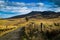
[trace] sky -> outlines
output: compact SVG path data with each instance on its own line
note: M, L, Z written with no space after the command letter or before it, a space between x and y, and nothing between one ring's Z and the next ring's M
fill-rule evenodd
M13 16L26 14L32 11L51 11L60 12L60 0L0 0L0 18L6 18L13 17Z

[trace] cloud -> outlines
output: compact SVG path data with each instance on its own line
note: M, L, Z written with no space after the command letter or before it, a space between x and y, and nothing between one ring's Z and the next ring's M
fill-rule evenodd
M9 6L10 1L9 3L3 2L5 1L0 1L1 2L0 5L1 3L0 7L0 11L11 12L13 12L20 13L18 12L22 13L26 13L30 12L31 10L28 9L28 7L26 7L26 4L17 2L14 3L13 1L11 6L11 3ZM6 5L4 4L2 3L6 3ZM3 6L4 7L1 6L2 4ZM20 6L24 5L23 6L23 7ZM15 7L14 5L15 3ZM28 11L28 12L27 12L27 11Z
M60 7L56 8L55 7L55 12L60 12Z
M60 11L60 7L58 7L58 5L55 5L54 3L47 3L47 4L46 3L40 2L39 3L9 2L9 1L0 0L0 11L2 11L5 12L5 14L0 12L1 15L1 17L4 17L4 15L5 15L5 18L7 16L7 17L10 17L15 15L22 15L22 14L26 14L32 11L58 11L59 12ZM10 14L10 13L12 13ZM9 14L10 14L10 15ZM12 15L11 14L12 14ZM8 16L7 15L8 15Z
M37 3L37 6L38 4L41 8L42 7L46 4L42 3Z
M0 3L0 4L5 2L1 0Z
M48 0L50 1L59 6L60 6L60 0Z
M39 7L37 5L43 6L43 3L22 3L22 2L5 2L5 1L2 1L1 5L3 5L3 7L2 6L0 6L1 10L0 11L6 11L6 12L15 12L15 13L19 13L20 12L21 14L24 14L33 11L35 9L35 10L37 9L38 10ZM36 9L34 7L36 7ZM3 4L4 3L4 4ZM31 8L32 8L32 9ZM34 9L33 9L34 8Z

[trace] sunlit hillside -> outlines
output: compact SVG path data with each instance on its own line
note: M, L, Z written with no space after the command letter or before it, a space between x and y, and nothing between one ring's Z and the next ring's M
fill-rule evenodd
M13 18L0 19L0 37L1 37L5 40L7 38L3 37L7 35L8 36L8 40L10 40L10 38L11 36L14 37L12 36L13 34L15 38L15 35L19 34L17 35L20 35L16 37L18 37L22 40L54 40L60 37L57 35L60 35L60 14L59 13L54 15L54 14L55 13L51 14L46 15L48 14L45 15L44 13L42 14L39 12L36 13L34 12L30 13L25 15L12 17ZM9 33L12 32L12 34ZM48 13L50 13L49 11ZM10 36L8 35L12 35ZM36 14L33 14L34 13ZM37 13L38 13L38 14L37 15ZM58 14L59 14L59 15L58 16ZM18 33L17 34L17 32L18 32ZM37 36L37 34L38 34L38 35ZM40 36L39 37L39 35L40 35ZM37 37L37 38L36 39L36 37Z
M27 22L25 18L20 18L16 19L10 19L6 20L8 19L2 20L0 20L0 32L1 30L4 31L5 28L7 31L10 31L6 29L11 29L12 27L15 31L15 28L17 28L25 26L30 23L32 22L38 25L40 25L40 23L42 23L47 26L52 25L54 29L55 28L57 27L54 26L54 22L55 23L60 25L60 18L48 19L37 19L33 18L29 19L28 20ZM0 35L3 33L4 35L5 32L1 32Z

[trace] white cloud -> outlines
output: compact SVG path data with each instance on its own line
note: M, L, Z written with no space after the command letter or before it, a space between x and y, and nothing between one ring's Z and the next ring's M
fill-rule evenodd
M2 17L5 18L6 17L7 18L7 17L16 16L16 15L26 14L32 11L55 11L55 12L60 12L60 7L58 7L57 5L53 5L56 6L56 8L53 7L52 5L48 5L44 3L23 3L23 2L8 2L9 1L5 2L5 1L0 0L0 11L7 12L7 13L4 14L3 13L0 13L0 17ZM9 13L12 13L12 14L9 14ZM7 15L9 15L7 16ZM14 13L14 14L13 13ZM13 15L12 15L13 14Z
M37 3L37 6L38 4L41 8L42 7L46 4L42 3Z
M5 2L1 0L0 3L1 4Z
M0 9L1 7L0 11L9 12L19 13L24 14L28 13L32 11L34 11L29 8L30 7L36 6L36 4L35 3L31 3L30 5L30 3L26 3L14 2L7 2L7 3L4 1L0 1L1 2ZM3 3L4 3L4 4L3 5ZM6 4L6 5L5 6L5 4ZM12 6L11 7L11 5L12 5ZM2 8L2 6L3 6L3 7ZM28 8L28 6L29 6L29 7Z
M55 12L60 12L60 7L56 8L55 7Z
M28 13L32 11L45 11L52 10L53 11L52 9L54 8L49 8L51 6L52 7L52 5L47 6L49 5L42 3L29 3L17 2L7 2L0 0L0 11L11 12L19 14L24 14ZM54 11L55 11L59 10L57 11L60 11L60 8L55 8Z

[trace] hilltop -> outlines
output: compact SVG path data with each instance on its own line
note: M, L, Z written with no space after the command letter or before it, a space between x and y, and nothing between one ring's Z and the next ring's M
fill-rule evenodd
M11 17L12 19L17 18L22 18L26 17L31 18L56 18L60 17L60 12L46 11L42 12L38 11L33 11L27 14L14 16L15 17Z

